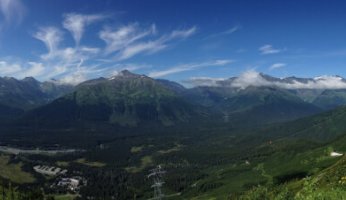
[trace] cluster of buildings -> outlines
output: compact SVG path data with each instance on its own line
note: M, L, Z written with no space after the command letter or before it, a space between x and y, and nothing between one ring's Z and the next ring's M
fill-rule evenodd
M36 165L38 166L34 166L33 169L38 173L45 175L52 176L63 175L67 173L67 170L66 169L62 169L58 167L49 166L43 165Z
M70 192L75 193L79 192L80 187L84 185L87 182L82 177L78 176L71 177L67 177L67 174L68 170L57 167L44 165L37 165L32 168L36 171L36 172L47 176L56 176L55 182L49 187L52 189L57 189Z
M71 192L78 192L81 186L84 185L85 181L83 178L79 177L73 177L71 178L61 178L56 184L56 186L65 188L66 189Z

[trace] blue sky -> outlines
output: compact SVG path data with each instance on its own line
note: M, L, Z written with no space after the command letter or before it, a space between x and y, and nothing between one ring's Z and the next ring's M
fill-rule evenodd
M345 1L298 0L226 1L196 0L192 1L166 0L129 1L95 0L0 0L0 76L13 76L19 78L32 76L40 80L55 79L70 83L77 83L84 80L101 76L111 76L124 69L158 78L164 78L180 82L195 77L225 78L238 75L249 69L280 77L291 76L310 77L322 75L337 75L346 76L346 5Z

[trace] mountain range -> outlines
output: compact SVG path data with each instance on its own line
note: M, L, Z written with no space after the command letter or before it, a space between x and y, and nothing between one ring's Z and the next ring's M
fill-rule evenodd
M51 81L40 82L31 77L29 77L19 80L9 77L0 78L0 118L13 117L17 116L22 113L28 110L44 105L65 94L73 90L73 86L68 85L57 84Z
M346 89L324 88L312 88L310 84L316 84L324 78L302 78L290 77L281 79L263 74L257 74L253 83L253 77L234 77L219 81L211 85L199 85L191 88L187 88L175 82L162 79L154 79L144 75L135 74L125 70L110 78L101 78L85 81L76 86L58 84L52 81L40 82L31 77L21 80L5 77L0 79L0 101L1 117L13 118L18 117L30 124L33 119L42 123L71 124L81 121L102 122L123 126L135 127L150 123L166 126L205 119L209 121L221 121L232 126L245 125L258 125L291 120L310 115L335 108L346 103ZM335 76L339 80L346 83L343 78Z
M87 149L81 154L92 163L107 163L113 167L116 159L116 167L131 178L127 179L129 183L143 179L142 172L157 163L177 163L164 165L169 171L167 182L179 185L176 190L189 200L191 196L205 195L225 197L232 191L233 198L237 199L238 192L247 191L238 195L248 195L252 200L253 185L266 185L271 193L279 192L283 184L292 184L293 192L305 189L305 184L312 180L320 187L327 184L336 187L339 180L344 177L345 157L341 158L339 162L329 155L333 152L345 152L346 89L339 87L331 87L329 80L338 81L339 86L346 82L340 77L323 77L308 79L291 77L282 79L260 74L251 77L234 77L211 84L202 84L189 88L172 81L161 79L154 79L145 75L135 74L125 70L112 77L88 80L75 86L58 84L58 82L40 82L32 78L17 80L13 78L2 78L0 111L2 119L0 125L0 144L24 148L62 148L69 147ZM191 180L183 188L180 181L185 174ZM72 166L77 157L67 156ZM88 165L87 172L98 166ZM65 156L58 156L53 164ZM129 199L134 194L127 192L131 195L122 199ZM301 179L308 175L312 179ZM192 184L196 184L195 188L190 189ZM145 188L140 180L141 189ZM190 172L196 170L197 165L196 175ZM149 163L144 165L146 158ZM91 186L89 188L103 188Z
M187 102L175 91L158 81L142 75L133 74L127 71L122 71L118 75L108 79L102 78L87 81L76 86L73 92L55 100L51 103L31 111L24 116L24 120L36 118L40 121L49 123L53 121L60 123L66 122L73 123L80 121L105 122L122 126L136 126L140 124L154 122L168 126L180 122L188 121L195 112L192 105Z

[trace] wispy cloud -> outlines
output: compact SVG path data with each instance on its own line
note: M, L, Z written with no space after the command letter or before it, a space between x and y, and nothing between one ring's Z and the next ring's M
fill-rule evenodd
M124 60L128 59L136 55L141 53L150 54L157 52L166 48L166 44L164 44L161 40L157 40L155 41L142 42L135 44L131 45L126 47L121 51L117 54L116 59L117 61Z
M167 38L163 38L167 41L178 38L184 38L182 39L189 37L194 34L196 33L197 29L197 28L198 27L194 26L188 29L175 30L173 31L172 32Z
M235 26L231 28L224 31L212 34L206 37L205 39L210 39L212 38L224 36L232 34L240 30L241 28L241 26L237 26L239 25Z
M78 46L85 30L85 27L95 22L105 19L108 16L101 14L95 14L87 15L75 13L69 13L64 15L63 27L71 32L72 35L75 41L77 46Z
M269 70L273 70L285 67L286 66L288 65L285 63L276 63L272 64L269 68Z
M176 39L184 39L189 37L195 33L197 29L196 27L192 27L188 29L179 30L175 30L173 31L168 35L164 35L157 39L153 40L139 42L131 44L127 46L121 50L119 52L116 56L116 60L120 61L121 60L125 60L142 53L147 54L152 54L160 51L164 49L168 46L170 42Z
M14 76L20 78L28 76L33 76L41 80L54 79L60 80L61 83L67 83L76 84L89 78L100 76L108 76L122 69L135 70L141 69L143 66L138 64L124 63L129 59L139 55L148 55L156 53L176 43L192 36L197 30L196 25L185 29L177 29L158 34L157 28L154 23L148 26L143 26L137 22L122 26L111 28L105 24L107 18L111 15L97 14L68 13L63 15L63 20L61 25L39 27L37 31L31 35L42 43L47 48L44 52L40 54L38 58L25 61L18 59L10 60L0 59L0 76ZM90 24L97 23L98 21L103 28L98 33L98 39L105 42L105 46L87 46L83 44L83 36ZM1 9L9 8L13 11L21 6L20 0L0 0ZM71 33L76 44L70 44L66 37L69 35L65 33ZM5 19L11 19L11 13L7 13L7 10L2 10L4 15L9 16Z
M95 47L80 46L70 47L62 47L63 35L64 37L63 31L56 27L41 27L33 36L44 43L48 51L40 56L41 60L40 62L30 62L22 64L27 69L22 73L16 76L21 76L25 74L27 76L35 76L44 79L59 78L61 82L75 84L81 81L86 80L86 77L94 72L93 66L81 66L85 61L89 61L100 53L100 49Z
M158 71L152 71L147 75L154 78L166 76L168 75L182 72L187 71L195 70L199 68L213 66L223 66L229 64L233 62L232 60L214 60L216 61L211 61L199 63L196 63L184 64L172 67L164 70Z
M151 25L148 29L140 29L138 23L134 23L126 26L119 27L118 29L112 29L108 27L107 27L99 33L99 37L106 43L105 53L108 54L119 51L126 48L129 45L149 35L152 35L156 33L156 28L155 24Z
M149 39L143 40L146 38L155 36L157 32L155 24L151 25L149 28L143 29L137 23L136 23L120 27L114 30L109 28L102 30L99 35L101 39L105 41L106 45L105 52L107 54L115 53L115 59L118 61L125 60L142 53L149 54L155 53L162 50L166 48L169 42L176 39L184 39L193 35L196 31L197 27L192 27L188 29L176 30L167 35L163 35L158 38L154 39Z
M22 20L24 16L25 12L25 8L21 1L19 0L0 0L0 9L2 16L3 14L4 20L2 26L18 25Z
M67 83L75 85L86 80L87 79L86 75L88 74L90 69L86 68L82 68L84 67L82 66L84 61L82 58L76 67L78 69L74 71L65 76L61 79L59 81L63 83Z
M262 46L259 49L259 50L262 55L273 54L279 53L283 51L282 49L277 49L272 46L273 45L267 44Z
M57 50L59 45L62 40L62 33L58 28L54 27L41 27L38 32L35 33L34 36L37 39L42 41L46 46L48 50L48 55L50 55L54 54L56 50Z

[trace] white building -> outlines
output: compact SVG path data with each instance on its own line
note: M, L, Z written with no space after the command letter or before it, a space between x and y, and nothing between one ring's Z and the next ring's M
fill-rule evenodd
M42 165L44 166L38 165L36 166L34 166L33 169L38 173L50 176L55 176L59 174L62 174L67 172L67 170L62 170L61 168L57 167L48 166Z

